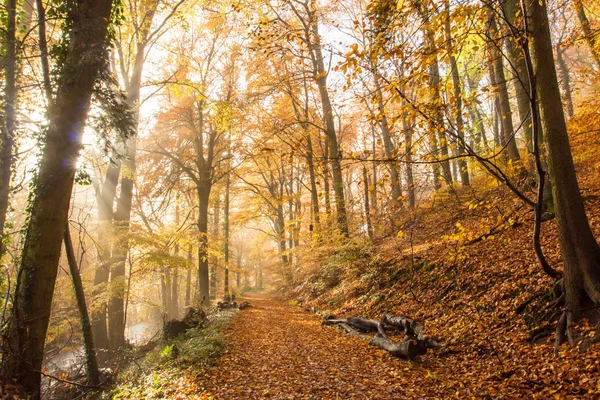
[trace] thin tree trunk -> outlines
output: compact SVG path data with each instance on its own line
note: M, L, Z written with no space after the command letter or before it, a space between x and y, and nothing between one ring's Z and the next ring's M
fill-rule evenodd
M4 57L4 79L5 83L4 94L4 115L0 117L2 140L0 154L0 258L4 253L4 228L8 209L10 190L11 171L13 162L13 155L14 137L16 125L15 117L16 99L16 0L7 0L6 5L7 20L6 31L6 53Z
M450 60L450 65L453 84L454 88L455 108L455 113L456 133L458 138L457 149L458 160L457 161L457 165L463 186L470 186L469 172L466 158L462 157L467 153L464 146L464 128L462 104L462 94L461 83L456 59L453 53L453 46L450 22L450 11L449 0L445 0L446 15L445 28L447 50Z
M67 36L70 42L58 79L56 101L49 115L51 121L47 133L47 138L40 165L34 199L32 203L29 223L23 249L13 304L13 319L7 331L5 345L10 349L4 353L2 361L2 375L7 379L13 379L23 386L26 394L38 399L40 395L40 373L43 359L45 338L48 326L61 249L65 231L77 160L81 146L81 138L89 109L92 92L98 73L105 63L106 39L112 4L110 0L82 1L76 3L71 14L72 28Z
M237 257L236 264L237 264L236 281L236 287L238 291L238 294L241 290L241 277L242 257L242 251L241 247L238 248Z
M564 96L566 103L567 115L572 118L574 114L574 108L571 91L571 87L569 71L563 55L565 49L559 44L556 52L557 62L560 73L561 82Z
M316 183L316 177L314 163L314 155L311 136L309 132L305 136L307 149L306 158L308 166L311 191L311 203L313 216L313 220L315 225L316 232L319 233L320 223L320 217L319 202L318 191Z
M224 212L223 216L224 222L223 228L224 232L224 241L223 245L224 261L224 295L226 299L230 296L229 273L229 252L230 230L229 212L230 210L230 177L229 172L226 177L226 183L224 205Z
M402 193L399 169L397 163L391 160L396 159L396 147L392 141L389 124L386 113L383 98L383 92L378 78L376 73L374 73L375 91L375 95L377 99L378 112L379 112L378 120L383 140L385 155L388 160L390 160L391 186L391 203L394 213L398 212L401 205L401 201Z
M192 254L192 247L191 243L188 247L187 259L189 264L187 270L186 284L185 301L185 306L190 308L191 304L191 290L192 284L191 286L192 278L192 270L191 266L193 261Z
M529 101L530 96L529 91L530 84L524 58L516 39L513 35L507 34L503 41L506 49L511 73L513 77L513 86L515 90L516 97L521 129L522 129L527 143L527 148L530 153L533 149L532 144L532 125ZM517 0L504 0L500 2L506 24L510 26L514 26L515 29L521 29L521 26L515 26L519 13L517 10ZM509 29L510 33L514 32Z
M98 204L98 264L95 269L94 286L92 294L95 303L101 303L92 308L92 327L96 345L98 349L109 349L109 342L107 320L107 303L104 297L108 287L111 267L112 263L112 250L115 232L114 233L113 218L114 200L116 196L116 192L121 161L117 160L109 163L107 170L105 179L102 185L101 192L97 194Z
M376 156L377 150L376 135L374 126L371 127L372 145L372 187L370 191L371 193L371 199L372 211L375 218L377 221L378 211L378 201L377 197L378 191L377 192L378 178L378 172Z
M413 131L412 127L409 123L407 114L408 113L404 112L402 118L403 128L404 132L405 150L404 154L406 166L405 165L406 181L408 196L408 203L411 209L415 208L416 204L415 187L413 174L412 155L412 141Z
M91 323L87 308L83 286L79 269L77 263L69 228L68 223L64 235L64 242L67 259L75 293L76 300L79 312L84 343L86 365L89 381L91 385L95 386L100 383L100 375L97 362Z
M368 175L366 166L363 166L363 173L364 195L364 210L366 221L369 240L373 241L373 229L371 221L370 209L369 200L369 187L368 189L369 184Z
M494 73L494 78L501 115L500 121L502 125L501 145L506 147L506 152L509 158L514 161L520 159L514 136L514 128L507 84L504 71L504 64L502 56L497 44L492 39L488 44L488 49L490 53L491 63ZM490 10L488 21L490 34L493 39L498 37L498 31L495 17L492 10Z
M435 108L434 115L430 122L429 143L430 141L430 151L434 159L433 167L434 187L437 189L441 188L441 184L440 177L444 178L446 184L451 185L453 181L450 167L449 158L448 145L444 127L443 116L441 108L440 81L440 74L438 60L436 55L429 65L429 85L431 93L431 103ZM423 30L425 38L427 53L431 55L435 55L437 51L435 40L435 35L431 27L429 11L419 2L417 2L418 11L423 21ZM441 164L441 175L440 175L439 164Z
M219 238L220 234L221 195L217 191L215 204L213 208L213 233L215 238ZM217 277L219 265L219 259L216 255L211 258L210 275L210 286L211 292L213 297L216 296L217 282L218 281Z
M332 169L334 195L336 204L337 223L338 227L343 234L348 235L348 225L346 211L346 205L344 193L344 185L341 164L341 156L335 126L332 107L327 86L327 73L323 58L317 17L313 12L309 12L309 18L312 32L306 32L306 39L312 45L310 50L314 71L315 79L317 83L322 105L323 118L325 122L325 129L324 131L329 152L329 158Z
M329 156L329 152L328 147L326 143L326 138L323 147L323 173L322 173L324 184L325 208L328 218L331 214L331 205L330 194L329 175L328 160Z

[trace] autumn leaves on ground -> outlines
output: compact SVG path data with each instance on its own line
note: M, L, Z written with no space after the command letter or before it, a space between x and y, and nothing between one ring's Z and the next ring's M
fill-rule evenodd
M543 273L531 248L531 215L520 204L504 194L506 189L497 186L487 190L495 193L498 200L477 202L462 201L454 195L440 195L419 212L407 219L403 234L369 245L357 240L334 248L325 246L317 252L302 255L306 270L284 297L274 294L245 294L252 307L238 312L226 330L225 351L212 368L190 369L185 373L185 397L181 389L166 389L172 398L259 399L263 398L286 399L539 398L599 398L600 361L598 344L589 345L588 339L598 335L594 326L583 320L574 330L575 346L561 346L556 356L553 350L557 308L552 292L553 282ZM323 315L333 314L337 317L362 316L378 319L386 311L424 321L426 333L442 342L444 346L412 361L395 358L384 351L333 327L322 326ZM600 235L600 201L597 169L600 147L588 134L573 137L573 147L586 207L595 235ZM543 245L549 261L555 266L561 264L555 220L543 224ZM468 196L482 196L482 192L471 191Z

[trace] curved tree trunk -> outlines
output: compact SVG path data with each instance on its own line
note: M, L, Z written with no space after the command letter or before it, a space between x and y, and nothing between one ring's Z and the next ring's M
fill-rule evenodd
M98 385L100 382L100 375L96 355L91 323L86 302L80 271L76 259L69 227L67 222L67 227L65 231L64 240L65 251L73 284L77 304L80 315L82 334L84 341L85 357L88 379L91 385Z

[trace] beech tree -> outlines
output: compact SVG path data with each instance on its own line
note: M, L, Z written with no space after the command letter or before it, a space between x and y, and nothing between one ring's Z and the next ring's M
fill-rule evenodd
M553 192L558 226L560 245L564 267L564 286L566 305L566 310L557 328L557 343L560 344L572 321L591 310L590 305L600 303L600 248L593 235L585 212L583 199L579 187L570 146L554 61L546 2L524 0L524 4L530 24L532 68L538 93L541 119L545 135L545 141L548 151L548 163L553 183Z
M92 92L100 71L106 66L107 34L114 2L108 0L70 2L66 17L68 30L64 32L67 43L58 78L56 100L49 113L50 124L45 136L46 142L37 177L26 236L12 309L12 319L6 331L7 350L2 357L2 370L5 377L12 378L21 384L28 394L36 398L40 398L40 379L45 341L62 243L64 235L75 173L75 167L81 146L81 139L89 108Z

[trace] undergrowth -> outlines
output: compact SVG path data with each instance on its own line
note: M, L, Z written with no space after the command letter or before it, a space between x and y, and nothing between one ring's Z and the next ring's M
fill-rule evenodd
M224 350L223 335L224 330L228 327L234 311L223 311L210 316L210 323L205 328L193 328L171 341L162 341L156 348L140 358L131 363L127 369L120 374L117 381L111 390L104 393L100 398L105 399L119 399L142 398L152 399L159 398L170 398L170 394L176 391L181 393L181 388L176 385L188 385L180 379L189 370L200 371L213 365Z

